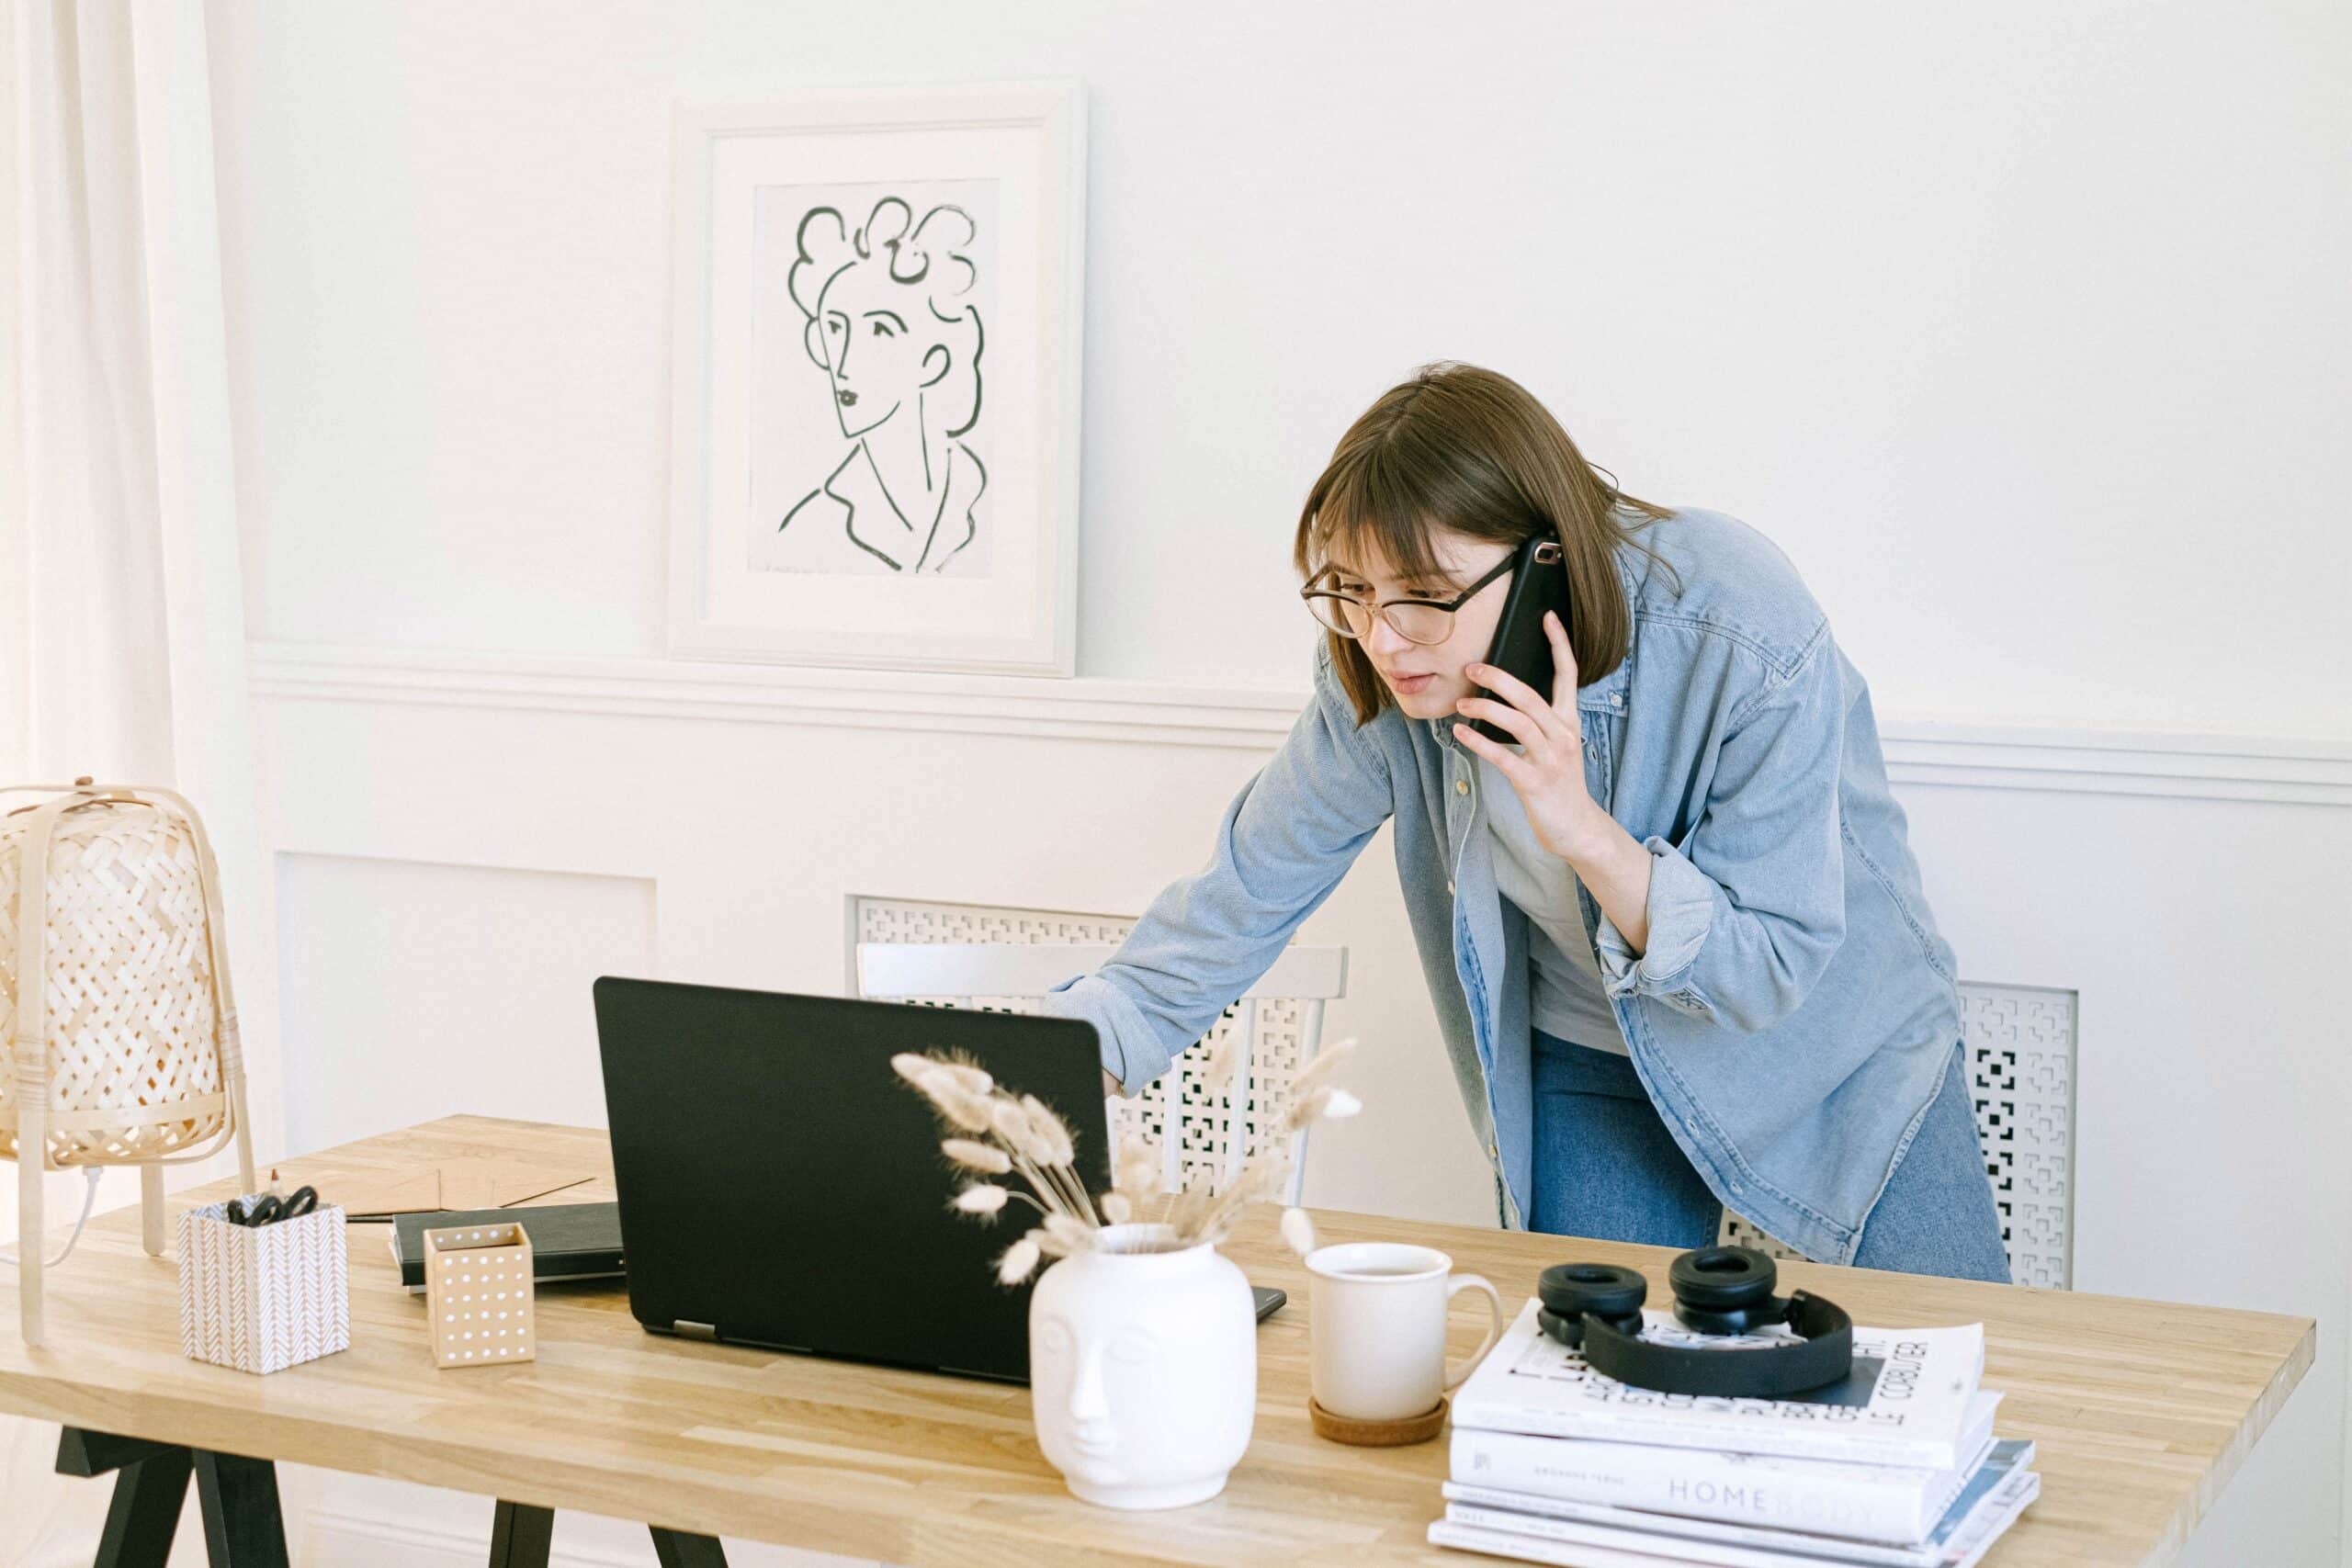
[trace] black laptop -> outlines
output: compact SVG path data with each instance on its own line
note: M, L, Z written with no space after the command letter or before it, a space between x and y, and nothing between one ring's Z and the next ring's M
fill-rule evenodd
M946 1048L967 1054L1009 1089L1035 1094L1062 1114L1075 1134L1077 1168L1091 1192L1110 1184L1097 1032L1079 1021L605 976L594 988L631 1313L653 1331L1025 1382L1029 1286L1008 1290L995 1282L993 1260L1028 1227L1013 1217L989 1223L949 1209L959 1177L939 1154L944 1127L929 1104L889 1067L893 1054ZM1257 1291L1261 1319L1281 1303L1280 1292Z

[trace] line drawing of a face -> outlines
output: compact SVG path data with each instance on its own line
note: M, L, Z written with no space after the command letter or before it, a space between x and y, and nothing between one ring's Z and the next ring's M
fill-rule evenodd
M871 267L846 268L827 288L819 316L808 322L813 355L831 375L842 434L854 437L896 415L916 392L933 385L947 374L951 355L940 344L925 344L913 332L901 310L908 303L907 290Z
M851 443L823 483L803 496L776 527L843 531L851 544L892 570L937 573L973 544L980 524L971 509L986 481L986 468L967 436L978 425L983 403L984 324L977 303L976 221L965 209L944 202L917 219L907 200L886 195L854 228L837 206L811 206L797 223L788 289L805 320L802 342L808 362L826 375L836 425Z

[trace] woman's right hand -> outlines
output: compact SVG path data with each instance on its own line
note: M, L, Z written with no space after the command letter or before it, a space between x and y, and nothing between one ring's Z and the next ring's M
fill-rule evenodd
M1121 1084L1117 1077L1106 1068L1102 1071L1105 1099L1118 1097L1122 1093Z

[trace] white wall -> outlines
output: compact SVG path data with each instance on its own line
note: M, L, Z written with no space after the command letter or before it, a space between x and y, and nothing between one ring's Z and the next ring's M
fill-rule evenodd
M1350 418L1417 361L1450 355L1523 379L1637 494L1727 508L1772 532L1807 571L1893 712L2340 734L2351 451L2336 435L2352 380L2352 209L2341 176L2352 98L2336 89L2352 19L2335 5L1634 6L509 5L435 4L223 6L214 49L256 626L273 638L628 655L658 648L670 102L806 85L1076 74L1091 86L1080 672L1200 681L1297 675L1306 635L1286 592L1286 546L1305 487Z
M268 833L277 851L291 1129L335 1137L413 1113L416 1076L491 1056L502 1096L546 1073L579 1098L588 974L628 959L674 976L836 989L843 897L857 893L1128 912L1202 857L1216 813L1269 748L1304 682L1308 634L1284 566L1299 496L1350 417L1417 361L1462 356L1518 376L1635 492L1745 515L1790 550L1873 684L1937 908L1971 978L2071 987L2082 993L2076 1285L2321 1315L2321 1360L2199 1540L2196 1562L2339 1562L2351 1207L2331 1122L2352 1086L2328 981L2352 946L2347 473L2352 200L2339 175L2352 108L2332 83L2352 18L2310 6L1341 7L866 5L856 6L220 6L213 18L222 214ZM679 671L660 662L669 103L675 95L750 96L792 85L1057 76L1089 83L1091 123L1080 680L1039 706L1019 682ZM1477 1223L1485 1201L1402 925L1385 839L1305 934L1355 949L1355 991L1329 1021L1373 1046L1364 1124L1318 1144L1310 1201ZM321 1485L321 1540L381 1535L395 1490ZM961 815L930 832L858 832L926 815L952 778ZM434 908L476 948L384 911ZM871 712L820 712L846 685Z

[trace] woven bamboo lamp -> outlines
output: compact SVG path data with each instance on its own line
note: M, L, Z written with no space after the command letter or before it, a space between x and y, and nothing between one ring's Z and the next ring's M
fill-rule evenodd
M0 793L46 796L0 817L0 1154L19 1163L19 1294L23 1339L43 1343L43 1169L135 1164L141 1171L145 1248L153 1257L164 1251L163 1166L205 1159L235 1138L243 1191L255 1190L244 1080L226 951L217 864L197 813L180 795L155 787L96 785L85 776L71 786L10 786Z

